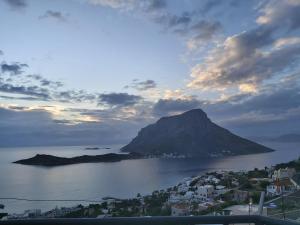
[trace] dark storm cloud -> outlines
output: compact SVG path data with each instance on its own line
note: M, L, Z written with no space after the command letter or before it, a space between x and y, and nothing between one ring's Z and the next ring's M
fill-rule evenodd
M155 103L153 107L153 111L154 115L161 116L165 116L174 113L181 113L195 108L199 108L200 107L202 103L199 101L195 99L161 99L156 103Z
M4 0L4 2L5 2L11 7L14 9L22 9L27 7L27 1L25 0Z
M14 74L12 75L17 75L22 73L24 68L29 66L26 64L14 63L12 64L2 63L1 65L1 69L2 73L8 72L9 73Z
M134 105L141 101L143 97L135 95L131 95L127 93L110 93L108 94L100 94L99 97L99 104L103 103L112 106L127 106Z
M131 88L141 91L147 90L151 89L156 88L157 85L155 81L154 80L150 80L140 81L138 79L134 79L130 85L125 86L125 88Z
M48 19L46 18L52 19L50 18L55 19L61 22L66 22L67 20L67 15L65 15L61 12L57 11L47 10L44 15L40 16L39 19Z

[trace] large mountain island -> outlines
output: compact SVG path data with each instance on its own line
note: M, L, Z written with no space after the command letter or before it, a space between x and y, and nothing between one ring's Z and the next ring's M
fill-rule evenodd
M212 122L201 109L194 109L179 115L161 118L154 124L149 125L139 131L138 135L127 145L120 149L124 152L135 152L152 155L171 154L179 155L208 157L217 156L236 155L258 153L269 152L274 150L246 139L238 136Z

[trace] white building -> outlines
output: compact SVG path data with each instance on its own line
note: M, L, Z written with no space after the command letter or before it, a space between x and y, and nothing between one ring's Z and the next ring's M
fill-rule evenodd
M197 198L200 199L202 201L209 201L213 198L214 190L214 186L212 185L206 185L202 186L197 186L197 192L196 190Z
M221 180L211 175L208 176L208 177L203 180L207 183L211 183L218 184L220 181Z
M178 190L177 188L178 192L187 192L189 190L189 186L185 183L183 183L177 186Z
M229 191L225 186L221 185L217 185L214 192L215 196L220 196L218 195L224 194Z
M295 169L293 168L280 168L282 169L275 170L273 173L272 178L274 181L279 179L280 180L287 178L292 178L296 173Z
M282 192L282 187L274 184L271 184L266 187L266 191L268 196L273 196L280 195Z
M175 203L183 202L185 201L189 201L191 199L190 194L186 195L182 195L177 193L171 193L170 197L169 198L168 202L172 204Z

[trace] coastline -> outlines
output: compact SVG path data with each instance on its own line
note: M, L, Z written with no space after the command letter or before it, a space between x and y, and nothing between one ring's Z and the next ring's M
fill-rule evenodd
M264 154L245 155L221 158L205 159L156 159L158 158L132 160L115 163L95 163L79 164L50 168L35 166L26 166L9 163L20 158L26 158L39 153L48 153L63 156L74 156L84 154L96 154L99 152L83 150L83 146L72 146L28 148L24 152L24 148L2 150L1 154L2 169L13 171L16 176L11 176L3 175L3 181L0 185L2 192L1 197L24 197L30 199L74 199L74 195L79 197L76 199L99 200L106 196L114 196L121 199L132 198L138 193L146 195L151 193L154 190L165 189L176 184L185 177L189 177L195 175L201 175L208 171L225 170L231 170L236 171L245 170L249 170L255 167L262 168L266 165L269 166L282 162L286 162L299 157L298 145L291 145L283 144L279 146L278 151ZM49 210L57 205L70 207L75 203L69 202L31 202L7 200L1 202L6 205L6 211L11 213L15 212L20 213L27 209L39 208L45 211ZM41 181L35 184L37 192L33 195L29 194L32 187L32 179ZM18 174L31 174L30 179L19 178ZM54 188L58 186L59 190L50 192L46 190ZM22 189L15 185L16 182L22 185ZM111 151L118 152L118 146ZM63 173L66 179L59 179ZM10 189L5 187L10 184ZM137 172L136 167L141 168ZM275 144L273 148L278 147ZM101 151L102 154L107 151ZM110 174L108 177L108 170Z
M236 172L232 171L218 171L208 172L203 175L187 177L183 179L177 184L168 188L159 190L155 190L149 195L142 195L138 193L135 198L131 198L125 199L107 196L98 201L87 201L91 204L85 206L80 204L72 207L65 207L57 208L41 213L40 218L48 218L75 217L95 217L96 213L106 216L139 216L154 213L153 215L170 215L172 206L180 204L192 204L197 201L199 205L209 202L211 206L205 208L197 211L193 211L193 215L204 215L213 211L220 211L227 207L248 201L250 195L254 202L254 203L258 203L259 199L258 193L266 188L266 186L262 188L261 186L253 188L249 182L249 179L261 182L272 182L271 174L273 174L276 169L285 168L297 169L298 173L300 172L300 156L299 159L286 163L282 163L275 165L270 168L266 167L263 169L254 168L253 170ZM140 207L142 203L149 201L158 201L159 198L161 210L157 212L146 213L139 208L139 212L135 211L133 214L129 211L124 214L124 211L120 211L118 207L125 204L129 207L133 204ZM201 196L195 195L195 188L201 189L204 188L213 188L214 190L212 197L205 197L204 200ZM233 193L234 190L243 193L247 192L247 198L241 201L235 199L228 200L228 193ZM110 211L108 206L112 204L114 205L114 210ZM16 214L11 214L12 219L21 215ZM226 184L228 178L232 179L230 185ZM63 214L57 215L52 213L60 211ZM92 213L86 214L87 211ZM148 210L152 209L152 205ZM38 200L41 201L48 201L46 200ZM269 200L273 198L268 198ZM60 200L64 201L68 200Z

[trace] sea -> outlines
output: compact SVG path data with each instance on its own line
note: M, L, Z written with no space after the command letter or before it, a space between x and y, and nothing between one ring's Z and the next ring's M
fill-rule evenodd
M121 145L98 146L100 150L86 150L86 146L29 147L7 148L0 148L0 204L6 206L0 212L17 213L21 213L28 209L41 209L43 212L58 207L64 206L69 207L81 204L86 205L101 202L103 197L129 198L135 197L139 193L143 195L152 193L153 191L167 188L175 185L184 178L203 174L210 171L230 170L235 171L247 170L257 168L262 168L284 162L290 161L300 157L300 143L284 143L266 142L262 144L277 150L270 153L255 154L220 158L205 159L197 158L175 159L162 159L154 158L148 159L126 160L120 162L106 163L88 163L51 167L34 166L15 164L11 162L21 159L32 157L37 154L49 154L59 156L69 157L83 155L92 155L103 154L111 152L119 152Z

